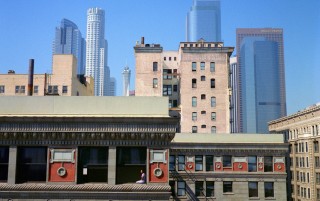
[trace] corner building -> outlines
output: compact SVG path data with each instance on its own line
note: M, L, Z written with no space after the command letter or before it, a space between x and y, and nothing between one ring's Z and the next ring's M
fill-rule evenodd
M136 62L136 96L169 96L169 106L172 116L181 116L181 132L186 133L230 133L230 111L229 113L230 101L229 72L229 60L234 48L232 47L224 47L222 43L206 42L203 40L196 42L181 42L178 51L164 51L160 44L144 44L144 39L134 47Z

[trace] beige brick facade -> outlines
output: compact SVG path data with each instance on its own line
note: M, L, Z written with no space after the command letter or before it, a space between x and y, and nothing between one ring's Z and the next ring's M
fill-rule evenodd
M158 44L139 44L135 46L136 70L136 96L169 96L169 106L171 111L179 111L181 116L181 132L190 133L230 133L230 117L229 109L230 105L229 70L229 58L233 51L233 47L223 47L223 43L216 43L200 41L198 42L181 42L178 51L163 51L163 48Z
M69 96L93 96L93 81L91 77L86 77L84 82L80 82L77 76L77 63L76 58L72 55L53 55L53 61L52 74L35 74L33 81L33 95L36 96L52 95ZM0 96L26 96L28 88L28 74L21 74L9 73L7 74L0 74Z

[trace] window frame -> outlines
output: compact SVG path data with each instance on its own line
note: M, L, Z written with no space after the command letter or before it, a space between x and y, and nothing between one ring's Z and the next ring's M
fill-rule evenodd
M223 181L223 191L224 195L226 193L233 193L233 182L231 181Z

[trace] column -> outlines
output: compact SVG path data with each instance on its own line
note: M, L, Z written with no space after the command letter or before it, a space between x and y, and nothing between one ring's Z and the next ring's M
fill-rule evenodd
M117 184L116 183L116 147L113 147L109 146L108 163L108 184L113 185Z
M8 184L15 184L16 180L16 170L17 154L17 147L15 146L10 146L9 149L9 156L8 173Z

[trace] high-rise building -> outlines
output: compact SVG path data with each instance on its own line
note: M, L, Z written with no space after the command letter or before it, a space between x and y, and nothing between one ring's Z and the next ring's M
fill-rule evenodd
M286 115L285 79L284 64L283 35L283 29L263 28L241 28L237 30L237 48L238 70L239 81L238 94L239 118L240 132L249 133L268 133L268 122Z
M123 79L123 96L129 96L130 82L131 71L128 66L126 66L123 71L122 73Z
M187 42L195 42L202 38L206 41L215 42L221 42L221 17L220 4L220 0L193 0L193 4L190 10L187 15L186 32Z
M109 87L109 91L108 96L116 96L116 79L114 77L110 77Z
M103 9L97 8L90 8L87 12L87 26L86 49L86 75L89 75L93 77L95 82L94 87L96 97L97 96L101 96L105 95L105 89L104 91L105 83L105 73L107 66L107 42L105 39L105 13Z
M237 102L238 100L237 96L238 86L238 80L237 73L238 67L237 62L237 58L238 57L234 56L230 58L230 84L231 90L230 109L230 132L233 133L238 133L239 131L238 110L238 106Z
M53 54L73 54L77 59L77 74L82 74L82 76L85 72L85 41L82 37L82 35L80 31L75 23L67 19L62 19L61 22L60 27L56 27L55 32L55 38L53 42Z
M136 86L135 96L167 96L169 100L170 116L177 116L181 115L181 132L190 133L230 133L230 113L229 109L230 105L229 66L229 58L233 51L234 47L224 47L222 42L207 42L201 40L197 42L181 42L178 51L163 51L163 48L158 44L145 44L142 42L134 47L135 51L136 65Z

